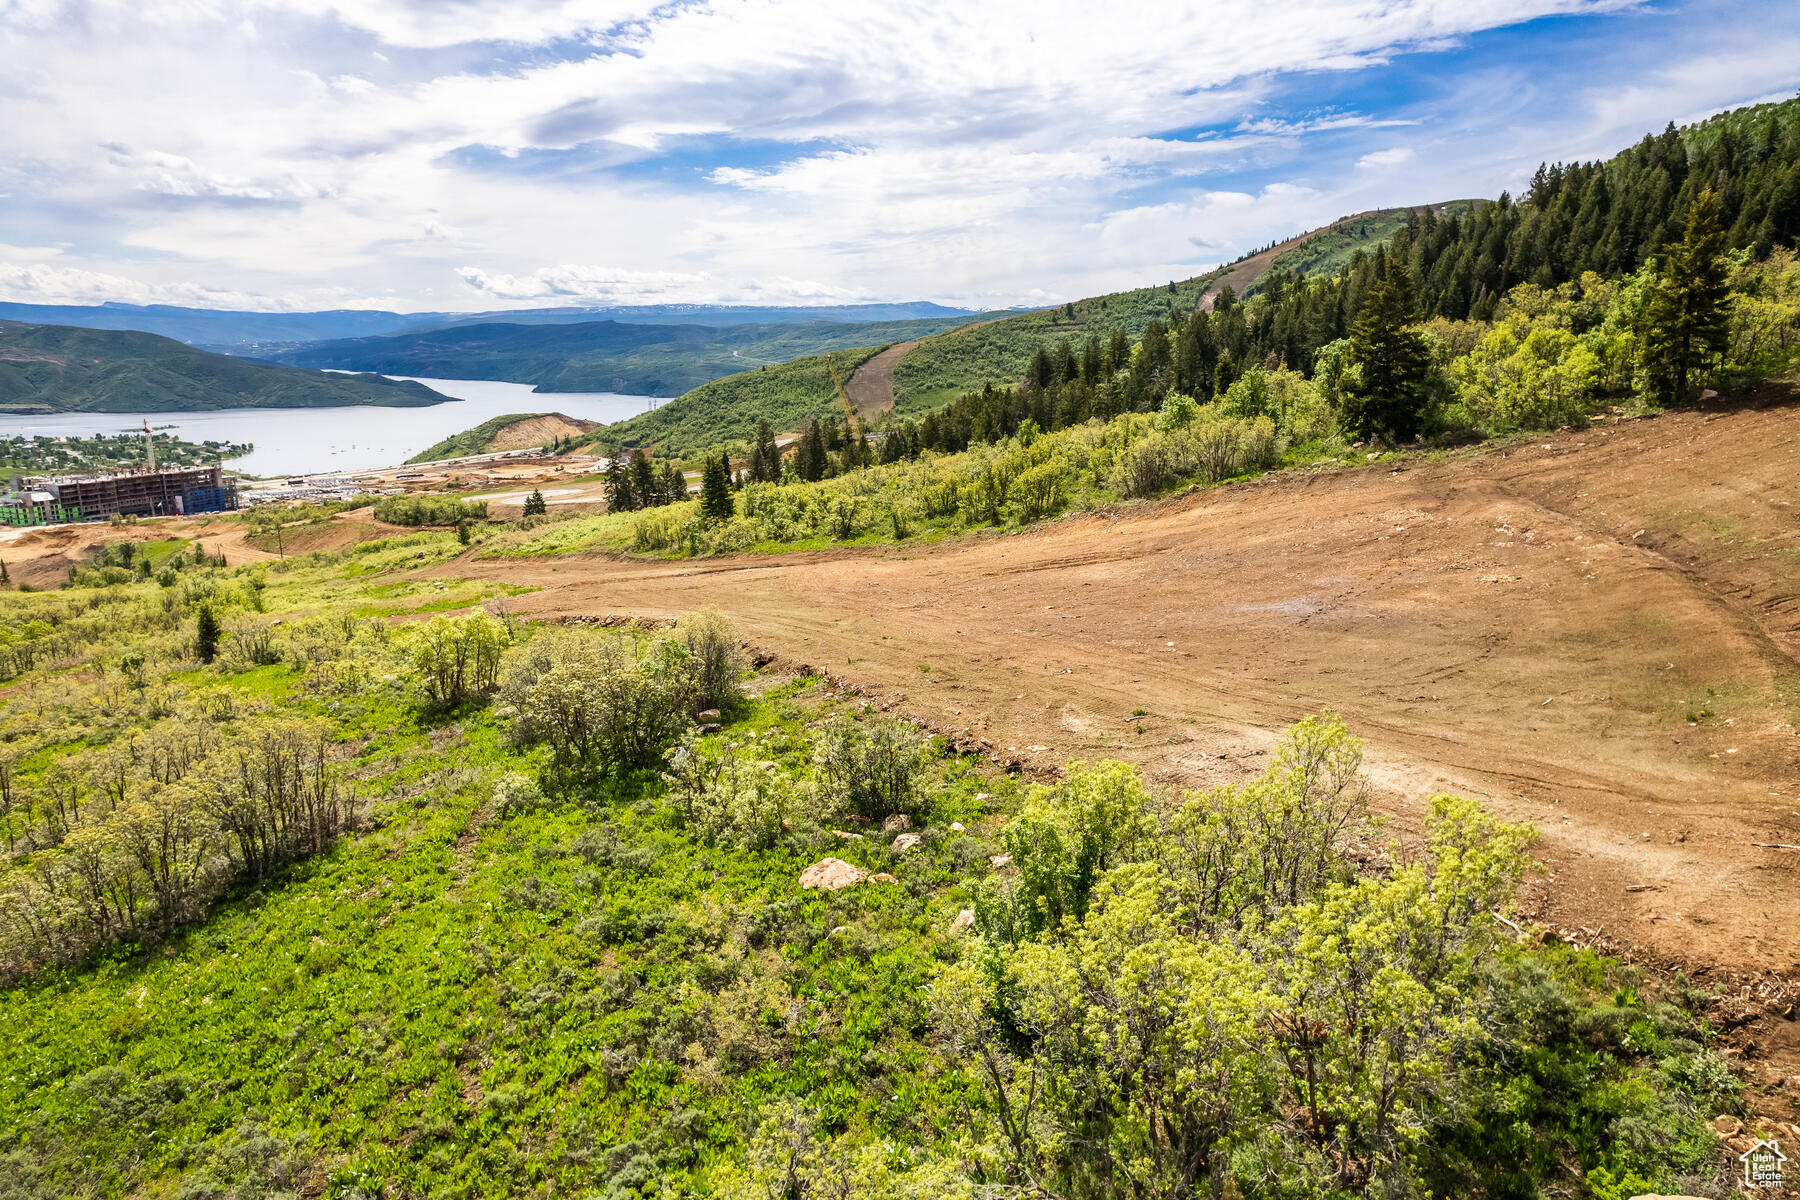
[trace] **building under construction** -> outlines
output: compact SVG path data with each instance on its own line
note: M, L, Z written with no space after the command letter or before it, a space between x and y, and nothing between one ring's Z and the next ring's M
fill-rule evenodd
M66 511L76 510L89 520L119 514L146 516L172 516L237 508L235 484L225 479L220 464L201 467L177 467L36 479L32 484L32 490L49 494L55 504Z
M0 525L37 525L108 518L114 515L173 516L238 508L236 481L225 477L221 465L157 468L152 433L145 422L146 461L142 467L110 472L76 474L16 481L11 495L0 495Z

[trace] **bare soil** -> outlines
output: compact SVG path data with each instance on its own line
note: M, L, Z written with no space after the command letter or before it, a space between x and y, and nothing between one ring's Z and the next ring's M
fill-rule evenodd
M811 665L1024 771L1049 771L1066 759L1123 757L1167 784L1201 787L1257 774L1281 729L1306 714L1333 708L1366 740L1380 807L1400 833L1416 829L1430 793L1462 792L1543 830L1529 911L1571 933L1707 972L1793 972L1799 960L1800 829L1800 389L1789 381L1728 408L1625 421L1426 460L1281 472L1256 481L933 547L668 562L598 555L554 560L465 560L439 569L541 586L517 607L544 616L665 618L707 602L731 612L754 645L790 666Z
M598 422L574 418L558 413L524 419L507 424L497 430L488 448L489 452L504 451L545 446L559 438L577 436L598 427Z
M918 339L894 345L867 360L854 371L845 387L846 395L862 417L869 420L894 407L893 375L895 367L904 356L920 343Z

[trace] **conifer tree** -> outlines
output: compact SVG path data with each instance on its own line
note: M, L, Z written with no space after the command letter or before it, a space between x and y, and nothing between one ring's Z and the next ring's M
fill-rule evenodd
M1360 436L1384 435L1397 442L1411 439L1421 428L1426 403L1430 361L1429 345L1416 326L1420 320L1409 270L1398 258L1389 258L1384 276L1370 290L1352 326L1350 356L1360 369L1360 378L1346 397L1341 418L1346 429Z
M778 482L781 475L781 453L774 433L767 420L759 420L754 441L747 466L749 479L758 482Z
M633 450L630 459L630 468L633 490L639 506L646 507L656 504L657 487L654 469L642 448Z
M201 662L210 664L215 659L221 636L220 624L210 605L201 605L198 611L196 633L196 651Z
M1688 210L1682 239L1669 247L1664 263L1649 294L1644 308L1644 362L1651 398L1664 405L1687 403L1721 360L1729 344L1728 282L1717 194L1709 189L1700 192Z
M672 460L665 460L662 471L659 490L662 504L674 503L685 499L687 495L685 476L679 466Z
M702 478L700 505L702 516L709 521L728 521L735 513L735 507L733 502L727 460L723 453L716 457L709 456L706 460Z
M527 517L543 515L547 514L547 503L540 489L535 488L524 501L523 515Z
M809 419L803 427L796 449L794 467L797 475L802 481L812 482L824 478L828 465L825 437L817 421Z
M615 456L611 460L606 472L605 487L609 510L616 512L629 511L638 507L637 499L634 492L631 476L619 458Z

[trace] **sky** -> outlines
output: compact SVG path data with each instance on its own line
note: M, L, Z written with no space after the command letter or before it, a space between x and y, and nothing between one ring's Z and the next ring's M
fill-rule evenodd
M1194 275L1262 245L1364 209L1519 191L1539 161L1602 158L1656 129L1800 89L1800 5L1791 0L1342 0L1192 0L1135 6L1054 0L888 3L830 0L0 0L0 298L39 303L137 302L270 310L369 307L404 311L619 304L826 304L925 299L978 309L1042 304Z

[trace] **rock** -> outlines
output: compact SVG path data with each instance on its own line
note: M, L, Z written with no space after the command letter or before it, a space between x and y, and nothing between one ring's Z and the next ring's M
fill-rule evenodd
M897 813L888 816L883 823L883 829L887 832L902 832L911 828L911 820L909 815L904 813Z
M990 857L990 865L996 868L1002 868L1011 867L1013 863L1013 856L1009 853L998 854Z
M904 833L897 836L892 844L892 848L895 853L902 854L909 852L917 848L922 840L921 835L914 833Z
M849 931L849 926L841 925L832 929L827 936L832 937Z
M1741 1121L1733 1116L1721 1114L1713 1119L1708 1125L1716 1135L1727 1138L1735 1136L1742 1131Z
M984 802L990 798L989 793L983 792L978 792L973 799L977 802Z
M891 874L885 872L867 876L868 882L875 883L897 884L899 882L897 878Z
M963 908L951 923L952 930L970 928L974 925L975 917L973 910L969 908Z
M718 722L721 718L721 714L720 710L714 709L708 709L702 711L697 714L697 719L701 722Z
M1632 1200L1702 1200L1702 1198L1684 1195L1643 1194L1629 1198Z
M834 857L827 857L803 870L799 878L800 886L804 888L821 888L834 891L863 882L869 877L862 869Z
M855 840L863 840L863 834L840 830L832 830L833 835L842 840L848 841Z
M697 731L702 734L715 733L721 731L722 725L715 723L705 723L697 726Z
M949 828L953 832L960 833L965 832L965 827L959 822L952 822Z

